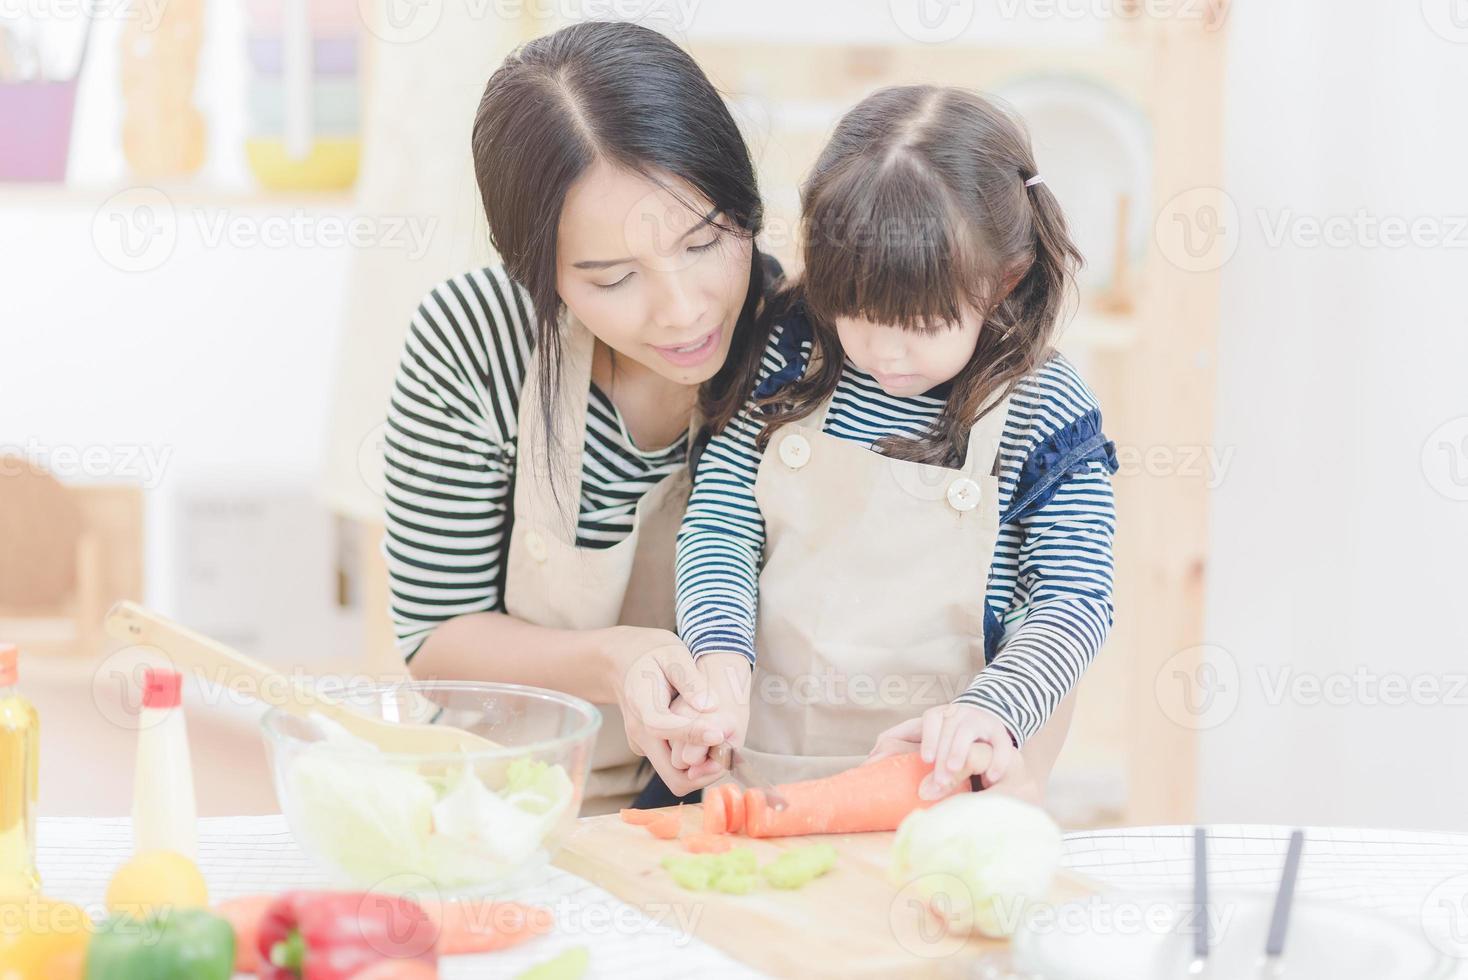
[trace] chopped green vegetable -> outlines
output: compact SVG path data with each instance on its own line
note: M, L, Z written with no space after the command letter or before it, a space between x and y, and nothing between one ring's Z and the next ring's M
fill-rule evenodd
M568 949L555 957L518 974L514 980L579 980L588 970L590 956L588 946L577 946Z
M786 851L761 869L761 874L774 887L784 889L799 888L829 871L835 866L837 855L835 847L828 843L819 843L794 848Z
M727 852L715 854L671 855L663 859L662 865L682 888L695 891L714 890L742 894L752 889L754 873L758 864L756 854L749 848L736 848Z
M795 848L785 852L764 867L759 867L756 853L750 848L737 848L721 854L671 855L662 859L662 865L680 887L694 891L712 890L730 894L746 894L757 888L761 876L776 888L798 888L835 867L837 850L830 844L823 843Z
M716 891L731 894L746 894L754 890L758 882L758 876L752 873L729 873L721 876L715 881L713 886Z

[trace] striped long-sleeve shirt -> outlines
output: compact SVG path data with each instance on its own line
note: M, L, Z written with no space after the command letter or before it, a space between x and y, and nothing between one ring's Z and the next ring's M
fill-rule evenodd
M429 291L413 316L391 394L384 451L386 536L383 545L391 586L391 614L400 651L409 660L438 623L464 613L504 610L504 557L511 531L511 498L518 434L518 411L534 337L534 319L527 295L495 265L446 280ZM686 441L680 438L667 448L644 453L634 445L616 408L594 383L590 388L577 537L579 547L603 548L624 539L632 526L636 506L645 491L687 463Z
M1110 475L1117 469L1113 449L1101 435L1098 403L1068 361L1057 353L1014 391L1000 446L999 502L1001 526L986 596L986 666L958 699L990 710L1003 720L1018 744L1034 734L1080 677L1101 646L1112 622L1114 508ZM764 555L765 527L754 494L760 455L755 442L761 426L750 401L736 419L709 443L698 464L691 501L678 538L677 597L679 633L696 657L713 651L738 652L754 660L758 578ZM890 396L847 358L824 427L828 434L869 445L886 435L919 436L927 431L945 403L939 392L904 398ZM800 376L810 352L810 324L798 308L776 326L764 356L757 394L766 395Z

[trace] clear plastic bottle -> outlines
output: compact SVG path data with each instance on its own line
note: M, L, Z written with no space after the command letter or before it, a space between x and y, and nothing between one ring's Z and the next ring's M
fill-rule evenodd
M132 811L132 820L135 851L169 850L195 859L197 850L196 803L185 720L180 704L182 677L177 671L150 667L145 673L142 708L140 713Z
M35 835L39 747L39 719L35 707L17 690L19 650L13 645L0 644L0 892L40 891L40 880L35 863Z

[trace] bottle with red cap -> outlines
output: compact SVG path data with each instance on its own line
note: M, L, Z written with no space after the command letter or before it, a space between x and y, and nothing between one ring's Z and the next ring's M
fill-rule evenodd
M35 817L38 783L39 719L35 708L18 690L18 647L0 643L0 893L39 891L40 881L35 862Z
M149 667L145 672L139 726L132 811L132 820L135 852L169 850L195 859L197 847L196 807L189 747L184 716L180 705L182 677L176 670Z

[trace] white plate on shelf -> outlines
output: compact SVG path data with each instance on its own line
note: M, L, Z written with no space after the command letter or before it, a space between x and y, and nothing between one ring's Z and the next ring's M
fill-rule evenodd
M1137 893L1115 892L1032 911L1014 939L1014 966L1049 980L1176 980L1187 977L1193 954L1193 924L1197 921L1190 895L1183 893ZM1453 976L1460 963L1429 943L1422 929L1368 910L1320 900L1297 898L1292 906L1280 976L1305 980L1442 980ZM1228 980L1268 976L1261 966L1274 903L1274 892L1222 891L1210 897L1210 954L1204 978Z
M1119 196L1130 197L1127 237L1129 252L1134 260L1144 254L1150 232L1152 168L1152 125L1139 105L1102 83L1078 76L1047 74L1018 79L996 89L994 94L1014 108L1029 128L1039 170L1060 203L1087 264L1079 279L1088 286L1105 287L1113 282Z

